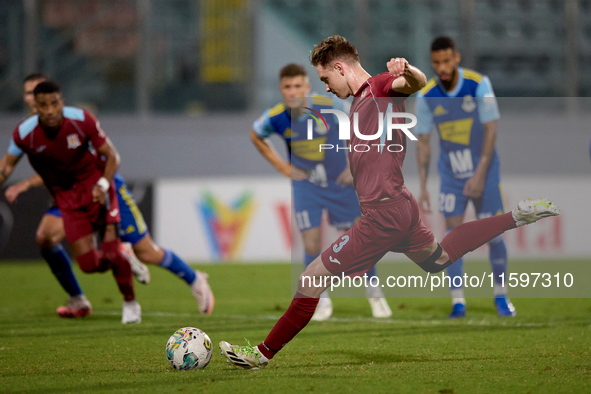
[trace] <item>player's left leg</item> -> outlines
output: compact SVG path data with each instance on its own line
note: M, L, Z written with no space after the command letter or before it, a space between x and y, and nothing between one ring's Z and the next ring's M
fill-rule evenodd
M494 278L494 288L495 306L500 317L511 317L515 316L515 309L507 297L507 287L502 287L502 276L507 277L507 250L502 234L489 241L489 256ZM477 216L480 219L493 216L501 215L504 211L501 186L497 179L493 179L490 183L487 179L482 198L473 200Z

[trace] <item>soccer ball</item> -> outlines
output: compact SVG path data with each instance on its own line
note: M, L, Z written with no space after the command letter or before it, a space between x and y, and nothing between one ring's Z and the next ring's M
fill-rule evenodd
M169 339L166 346L166 356L171 366L178 370L204 369L208 364L212 356L212 343L208 335L200 329L192 327L185 327L176 331Z

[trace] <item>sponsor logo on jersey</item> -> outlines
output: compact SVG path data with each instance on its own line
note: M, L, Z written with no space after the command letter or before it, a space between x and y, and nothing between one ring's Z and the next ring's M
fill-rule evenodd
M444 122L439 123L438 128L439 128L440 136L442 140L451 142L463 145L469 146L472 127L475 118L470 117L470 118L455 120Z
M71 134L67 136L68 149L74 149L78 148L81 144L81 143L79 139L78 134Z
M444 109L441 105L438 105L433 112L434 117L435 116L439 116L448 114L448 111Z

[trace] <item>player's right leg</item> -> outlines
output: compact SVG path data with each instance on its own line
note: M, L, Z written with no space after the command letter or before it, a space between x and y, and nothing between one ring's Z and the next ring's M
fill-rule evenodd
M323 211L322 193L325 188L306 182L293 182L293 201L296 223L301 234L304 246L304 267L307 268L319 255L321 251L321 231L320 227ZM323 321L329 319L333 312L333 306L328 291L324 291L321 296L315 313L311 320L318 321Z
M462 194L465 182L440 173L441 177L441 186L438 198L438 206L439 212L445 217L446 235L452 230L462 224L468 202L468 198ZM463 272L463 258L459 258L455 263L446 268L447 275L451 278L450 291L452 299L452 312L448 317L452 319L465 317L466 304L463 286L461 283ZM454 278L458 278L454 283Z
M454 282L454 278L459 277L461 283L463 272L463 258L460 258L446 269L447 274L451 279L450 291L452 299L452 311L448 317L449 319L461 318L465 317L466 311L466 301L464 295L463 285L457 281ZM456 215L454 216L445 217L446 228L447 228L446 234L463 223L463 215Z
M304 262L306 269L319 256L321 249L321 230L319 226L301 231L304 247L305 256L304 257ZM325 290L321 295L315 312L312 318L313 321L324 321L330 318L333 312L333 305L327 290ZM322 211L320 209L320 214L317 216L320 216ZM318 217L318 223L321 219Z
M69 294L70 298L67 304L57 308L56 313L61 317L83 317L92 313L92 306L83 293L72 270L71 261L60 242L65 238L65 233L63 223L59 209L56 207L51 207L46 213L41 220L36 232L36 241L41 249L42 257L46 260L52 272L64 290Z

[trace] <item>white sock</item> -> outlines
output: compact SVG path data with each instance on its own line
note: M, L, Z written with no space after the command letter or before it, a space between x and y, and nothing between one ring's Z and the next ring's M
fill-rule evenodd
M494 296L496 297L501 296L505 296L506 298L507 293L507 289L506 285L504 288L501 284L495 282L493 290L494 290Z
M465 305L466 303L464 296L464 293L463 288L454 288L456 289L451 289L450 291L452 298L452 304L454 305L459 303Z
M262 362L268 362L269 360L269 359L265 357L259 349L257 345L255 348L258 353L260 354L260 359L258 359Z

